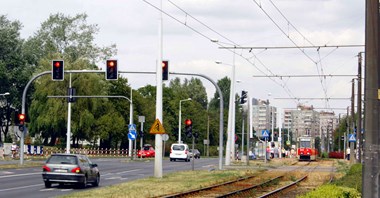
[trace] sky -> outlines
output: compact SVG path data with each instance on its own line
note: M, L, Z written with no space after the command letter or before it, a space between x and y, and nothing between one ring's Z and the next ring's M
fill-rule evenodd
M162 0L162 12L160 12L160 0L16 0L0 0L0 15L6 15L9 20L19 20L23 25L20 37L27 39L39 29L42 22L46 21L51 14L61 13L72 16L83 13L88 15L87 24L98 24L99 30L94 42L101 47L116 44L118 52L114 58L118 59L119 71L156 71L156 62L159 52L159 35L160 13L162 13L162 52L164 60L169 60L169 72L192 73L206 75L216 82L225 77L231 78L235 67L236 93L240 95L242 90L248 91L249 97L270 101L273 106L283 109L294 109L299 104L315 107L319 111L333 111L337 115L345 112L350 103L352 80L357 75L358 59L357 55L364 50L364 41L365 1L351 0ZM123 74L128 79L131 86L135 89L148 85L156 85L156 75L140 74ZM216 90L210 82L202 79L209 98L213 97ZM191 77L170 75L169 80L178 77L182 79ZM309 75L314 77L293 77L296 75ZM104 69L105 61L98 66ZM332 75L324 78L316 75ZM319 98L329 98L328 102ZM300 48L304 46L314 46L309 48ZM332 46L320 48L315 46ZM275 49L271 47L286 47Z

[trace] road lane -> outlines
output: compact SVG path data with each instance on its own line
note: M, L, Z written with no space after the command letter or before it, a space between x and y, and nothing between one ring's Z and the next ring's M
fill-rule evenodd
M53 184L52 188L45 188L43 182L41 174L42 168L33 168L11 169L0 171L0 193L1 197L25 198L36 198L53 197L69 193L74 191L89 190L96 188L90 185L85 189L77 188L71 185L60 186ZM131 181L142 178L154 176L154 159L147 159L132 161L122 158L103 158L101 159L91 159L93 163L97 163L101 174L100 187ZM179 161L175 162L171 162L168 160L163 160L163 173L166 174L170 172L181 171L190 171L191 169L192 163ZM204 159L196 159L195 164L195 170L206 170L218 166L218 159Z

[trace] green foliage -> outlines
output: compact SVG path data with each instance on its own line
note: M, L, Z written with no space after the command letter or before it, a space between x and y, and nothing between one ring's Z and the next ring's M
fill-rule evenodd
M328 185L323 185L323 186L302 196L298 196L298 198L316 198L325 197L344 198L357 198L361 197L361 194L356 190L352 188L327 184Z
M362 192L362 165L360 164L353 164L348 171L346 175L338 180L332 183L338 186L343 186L355 189L356 190L359 192Z

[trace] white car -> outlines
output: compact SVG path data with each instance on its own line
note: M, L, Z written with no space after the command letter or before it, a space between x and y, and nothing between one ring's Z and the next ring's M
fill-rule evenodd
M189 162L190 160L191 154L190 156L189 148L187 144L180 144L176 143L178 144L173 144L171 145L170 156L170 161L182 160Z

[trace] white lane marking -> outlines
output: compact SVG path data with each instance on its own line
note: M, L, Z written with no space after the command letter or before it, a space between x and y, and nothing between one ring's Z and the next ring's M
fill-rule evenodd
M11 174L15 172L13 172L5 171L1 171L0 173L3 174Z
M125 171L117 173L118 174L122 174L130 172L140 171L142 169L135 169L133 170Z
M34 184L36 185L23 186L11 188L4 189L0 189L0 192L12 190L15 190L27 188L39 186L42 186L44 184Z
M32 173L18 174L10 175L0 176L0 178L3 178L16 177L29 175L42 174L42 172L35 172L37 173Z

